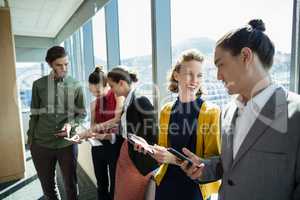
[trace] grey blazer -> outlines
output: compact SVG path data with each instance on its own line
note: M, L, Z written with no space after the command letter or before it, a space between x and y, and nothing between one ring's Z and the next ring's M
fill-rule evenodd
M232 124L234 120L237 107L233 102L223 113L222 128L222 147L221 156L208 159L204 161L206 165L201 181L206 182L222 179L222 184L219 193L219 200L300 200L300 96L290 92L288 94L282 88L278 88L271 97L261 111L242 144L234 160L232 158Z

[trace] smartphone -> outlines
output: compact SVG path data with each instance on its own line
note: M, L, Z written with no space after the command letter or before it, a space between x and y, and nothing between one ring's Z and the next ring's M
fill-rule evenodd
M76 141L70 138L66 137L64 137L64 139L70 142L76 142Z
M191 166L193 163L193 161L188 158L188 157L183 154L172 148L167 148L167 152L168 151L174 155L179 159L182 161L188 161L188 166Z

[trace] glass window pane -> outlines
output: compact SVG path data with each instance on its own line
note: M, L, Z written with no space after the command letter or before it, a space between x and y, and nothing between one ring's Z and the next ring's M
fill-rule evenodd
M107 65L107 61L106 44L105 25L105 17L104 8L102 8L102 9L98 11L94 17L92 18L93 28L93 36L94 56L94 61L95 65L102 65L106 70Z
M33 82L38 79L45 75L49 74L50 70L50 69L46 63L27 63L17 62L16 65L16 71L18 87L19 94L21 102L21 108L22 112L29 112L30 110L32 87Z
M120 43L120 48L121 64L127 66L128 68L137 72L139 81L137 85L137 91L139 94L147 96L152 101L152 61L151 28L151 13L150 0L133 0L129 1L125 0L118 0L119 14L119 21Z
M232 29L243 26L250 20L256 18L260 18L265 22L266 28L266 32L274 42L276 50L274 64L270 72L274 80L289 89L289 78L290 64L291 42L292 24L293 0L284 1L278 0L259 0L245 1L233 0L219 1L215 0L205 1L192 0L180 1L173 0L171 2L172 56L173 63L181 51L190 48L196 48L206 55L206 61L204 81L208 94L206 98L222 106L229 100L229 98L222 84L216 80L216 70L213 61L213 50L216 41L227 32ZM277 13L280 9L280 14Z
M47 63L40 63L18 62L17 61L16 66L17 85L19 96L18 94L18 98L20 98L20 107L22 119L22 126L23 132L26 133L29 127L29 119L31 102L32 94L32 85L34 81L40 78L45 75L49 74L51 70ZM27 135L25 134L25 140L27 140Z

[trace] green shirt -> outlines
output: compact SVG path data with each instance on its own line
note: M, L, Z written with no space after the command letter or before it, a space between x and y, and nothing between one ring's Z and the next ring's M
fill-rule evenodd
M61 80L54 80L50 74L34 81L32 89L31 114L30 117L28 135L28 143L30 144L34 143L46 147L54 149L63 148L72 144L65 139L56 137L55 134L62 129L65 123L70 123L72 127L71 131L71 135L73 134L76 127L82 122L86 116L85 104L82 87L78 81L69 76L68 76Z

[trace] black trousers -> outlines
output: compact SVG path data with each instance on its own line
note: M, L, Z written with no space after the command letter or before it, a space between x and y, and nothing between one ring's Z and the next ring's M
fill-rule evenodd
M98 200L113 200L115 182L115 178L116 164L119 152L118 144L112 144L108 141L102 141L103 145L104 146L96 146L92 147L92 156L94 168L95 175L97 182L97 192Z
M68 200L77 200L78 198L77 178L76 173L76 169L78 150L77 145L72 145L59 149L52 149L41 146L33 143L30 149L33 161L35 167L40 181L45 198L51 200L56 200L60 199L59 191L58 191L55 174L56 163L58 162L63 177L66 194Z

